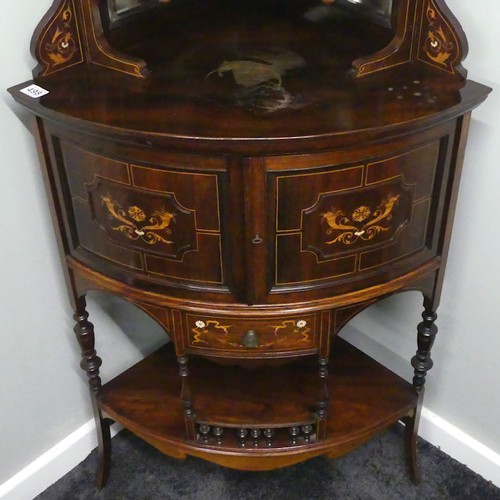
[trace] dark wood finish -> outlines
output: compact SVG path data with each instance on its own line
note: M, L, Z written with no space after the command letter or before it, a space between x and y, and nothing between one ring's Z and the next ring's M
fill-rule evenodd
M81 349L82 354L81 367L86 373L89 380L90 389L94 396L99 396L101 389L101 380L99 375L99 371L102 361L98 356L94 348L95 342L94 329L93 324L88 321L89 314L86 310L85 298L80 298L74 317L77 323L74 329L76 337Z
M422 313L423 321L417 326L418 336L417 340L418 348L416 355L412 358L411 363L415 370L415 374L413 379L413 383L416 389L420 390L424 387L426 374L432 368L433 364L431 357L431 351L438 329L434 322L437 318L437 314L427 309Z
M184 323L186 327L186 336L185 345L188 352L213 356L246 357L260 357L273 356L279 352L282 356L289 355L316 353L320 350L320 344L326 341L330 331L321 329L317 315L302 315L264 319L260 317L255 318L219 317L187 313L184 317Z
M190 380L189 377L188 358L183 356L177 359L179 366L179 374L181 377L182 384L180 397L183 405L185 424L187 438L193 440L195 436L195 422L194 418L195 416L193 408L193 400Z
M363 77L380 71L384 71L399 67L406 68L410 65L417 65L427 67L460 78L466 77L466 71L461 65L462 60L466 57L468 50L468 44L464 33L460 25L443 0L407 0L409 1L393 2L393 22L395 26L395 36L389 45L373 55L356 60L353 64L356 70L356 77Z
M299 364L300 370L289 364L249 372L243 368L213 365L201 358L193 358L190 364L195 405L199 410L198 419L213 426L225 426L221 445L193 442L185 437L182 402L179 398L181 383L175 372L175 356L170 346L158 351L104 386L101 404L104 411L162 451L172 456L193 455L231 467L249 470L267 470L298 462L301 452L310 457L327 453L338 456L354 448L411 411L416 406L418 395L412 386L338 338L332 350L331 373L327 383L330 393L328 412L331 417L327 420L324 439L308 442L300 439L297 445L291 444L288 436L275 434L272 447L268 447L262 438L258 447L252 445L248 429L257 424L272 430L278 424L293 427L295 422L288 420L292 415L306 420L315 401L314 389L317 385L314 363ZM236 431L243 421L247 446L241 447ZM228 427L233 427L233 432L227 432ZM275 370L277 376L269 376Z
M419 464L418 449L418 429L422 406L423 397L425 389L422 387L419 391L419 400L417 405L409 414L400 420L405 423L405 448L408 467L413 481L415 484L419 484L421 480L421 472Z
M412 478L418 482L417 437L426 373L432 367L431 350L437 330L435 321L441 293L471 112L491 90L466 79L461 63L468 49L464 33L442 0L392 0L392 23L364 6L341 0L319 10L309 0L181 2L155 2L153 8L132 10L125 16L112 15L96 0L57 0L34 34L33 49L39 63L34 80L9 89L15 99L35 114L35 133L70 298L77 323L75 329L90 387L99 443L98 487L104 486L109 470L111 447L108 414L164 452L180 459L190 454L237 469L266 470L289 465L319 455L340 456L401 418L405 423L406 452ZM351 318L383 297L414 289L424 296L423 322L418 327L412 386L335 337ZM101 387L93 327L85 309L85 294L91 290L109 291L129 301L158 321L173 343ZM34 100L20 91L36 82L50 93Z
M54 0L54 4L40 23L35 31L32 41L32 53L40 63L33 72L34 77L44 77L81 64L91 64L105 67L115 71L142 78L148 75L145 62L139 59L124 55L111 46L104 35L99 0Z
M99 371L102 361L97 355L95 348L95 340L93 324L88 321L88 313L86 310L86 303L84 298L80 297L77 302L77 306L74 317L77 322L75 326L74 331L82 352L81 368L86 372L89 382L93 411L96 424L96 428L98 440L98 466L96 480L97 485L100 490L105 484L109 474L111 458L111 440L109 424L109 420L103 417L102 411L98 402L102 390L101 379L99 375Z
M346 60L353 64L355 77L360 78L378 72L391 70L397 67L417 66L424 71L431 69L449 76L466 76L461 64L467 53L467 41L461 27L443 0L393 0L392 29L367 22L361 23L362 17L357 20L357 24L351 21L356 17L356 6L345 2L330 6L322 13L313 11L311 3L298 1L293 7L282 2L267 10L274 14L286 15L303 28L306 22L322 25L335 21L340 24L349 24L350 31L365 31L366 40L377 41L371 47L365 46L363 57L355 56L356 52L347 51ZM119 16L110 16L107 8L96 0L55 0L53 5L38 27L33 38L33 53L39 62L34 76L46 76L72 66L85 63L103 66L115 71L142 78L150 75L143 58L150 61L150 67L155 70L155 58L151 60L148 52L142 59L128 56L111 46L105 34L125 49L136 51L120 32L123 30ZM166 25L165 30L176 29L168 24L179 22L178 8L170 6L166 1L154 9L154 17L146 15L138 8L134 13L136 24L143 26L151 23L155 28L148 31L140 30L142 37L153 34L155 30L160 30L154 18L160 18ZM249 9L245 4L235 7L233 3L216 1L210 12L205 8L197 13L211 18L211 24L233 26L230 16ZM254 8L248 11L244 21L261 20L259 10ZM196 17L196 10L191 10L192 17ZM356 50L361 45L357 39ZM118 34L113 36L113 27ZM209 40L215 38L211 32ZM346 40L344 34L339 40ZM380 49L373 52L379 44ZM137 41L133 34L132 41ZM198 20L196 28L200 29Z

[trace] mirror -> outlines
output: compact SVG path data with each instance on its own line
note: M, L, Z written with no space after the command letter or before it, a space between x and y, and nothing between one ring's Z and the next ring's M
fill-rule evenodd
M393 0L337 0L340 5L348 6L356 10L358 14L370 19L373 21L385 26L390 27L391 23L392 8Z
M112 21L123 17L132 14L144 11L148 9L156 6L161 3L165 3L165 0L107 0L108 4L109 16Z

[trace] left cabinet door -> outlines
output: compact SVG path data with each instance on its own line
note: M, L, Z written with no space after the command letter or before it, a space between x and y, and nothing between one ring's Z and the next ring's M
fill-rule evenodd
M156 288L168 287L171 292L176 290L230 293L223 253L222 211L223 207L222 193L226 180L226 164L223 158L207 158L115 145L94 149L84 142L78 143L53 136L52 149L60 183L58 195L62 197L66 208L67 229L71 255L100 272L129 283Z

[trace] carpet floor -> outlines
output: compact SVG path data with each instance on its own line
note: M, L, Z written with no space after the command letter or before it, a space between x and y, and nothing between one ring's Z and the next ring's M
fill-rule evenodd
M423 480L420 486L415 486L409 478L405 464L401 429L395 426L344 457L332 460L321 457L293 466L271 472L245 472L228 469L194 458L178 461L165 456L127 431L123 431L113 439L113 464L107 486L100 492L95 489L94 482L97 454L95 450L83 462L40 495L36 500L72 500L95 499L124 500L179 500L269 500L341 499L350 500L430 500L434 499L481 500L500 500L500 489L493 485L428 443L421 440L419 449Z

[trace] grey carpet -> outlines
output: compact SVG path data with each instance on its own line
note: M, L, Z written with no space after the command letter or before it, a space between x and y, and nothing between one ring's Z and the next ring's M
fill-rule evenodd
M225 468L194 458L178 461L165 456L125 430L113 439L113 465L107 486L99 493L94 486L94 476L97 456L95 451L83 462L39 496L39 500L68 500L91 499L128 500L167 500L171 499L202 500L272 500L336 499L359 500L410 500L455 499L500 500L500 489L496 487L426 442L420 442L420 457L423 476L422 484L417 487L410 481L405 465L401 430L395 427L391 429L349 454L333 461L320 457L291 467L269 472L242 472Z

